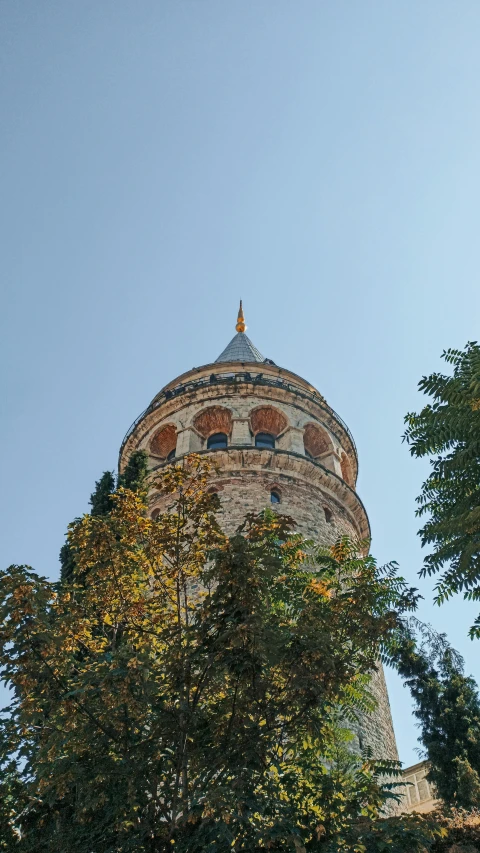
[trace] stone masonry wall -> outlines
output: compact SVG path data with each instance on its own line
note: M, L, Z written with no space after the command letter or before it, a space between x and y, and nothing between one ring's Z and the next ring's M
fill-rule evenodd
M359 537L358 529L353 519L340 503L329 494L302 478L292 476L275 469L257 469L248 466L248 460L246 465L239 469L231 468L213 476L211 481L219 496L221 507L219 519L225 532L230 535L234 533L248 512L259 513L263 508L268 507L292 517L296 523L298 532L320 544L329 545L342 535L347 535L353 538ZM151 511L159 509L163 512L172 499L161 499L153 492L151 496ZM271 504L270 494L272 490L278 493L282 501L278 504ZM215 453L215 462L221 453ZM229 455L223 452L222 457ZM330 520L326 519L331 513Z
M187 452L206 452L205 436L212 429L217 430L217 423L209 424L211 414L201 415L208 407L217 406L228 408L228 418L219 412L214 413L224 432L229 431L229 449L208 452L221 471L211 480L220 497L222 525L227 533L233 533L248 511L258 512L267 505L293 518L301 533L321 544L332 544L342 533L357 538L369 538L369 525L365 510L354 488L357 465L355 454L332 418L326 422L323 411L310 400L303 401L281 389L273 389L267 396L264 389L246 386L239 389L207 386L174 400L167 400L141 420L124 445L120 464L121 468L133 449L144 448L151 454L151 469L161 468L166 463L159 460L151 441L163 425L173 424L177 432L177 458ZM358 748L371 747L374 758L398 759L387 691L381 663L373 677L370 688L378 703L375 713L361 716L357 730ZM281 415L276 422L283 428L274 450L254 448L254 428L250 415L262 405L276 407ZM311 422L326 432L329 444L320 446L321 454L314 460L305 455L304 430ZM165 509L165 502L153 491L150 498L150 512ZM270 504L270 494L273 489L280 495L280 504ZM348 454L348 479L345 467Z

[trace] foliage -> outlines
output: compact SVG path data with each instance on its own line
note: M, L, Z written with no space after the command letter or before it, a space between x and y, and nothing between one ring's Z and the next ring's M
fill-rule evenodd
M75 570L75 557L71 547L67 540L62 546L59 553L60 567L60 574L62 581L69 582L73 579L73 575ZM77 523L81 520L76 518L73 523Z
M354 719L357 710L373 708L367 685L381 646L398 628L398 614L415 606L415 597L391 567L382 571L347 538L307 559L311 545L292 533L292 521L269 511L258 517L249 515L236 535L228 539L217 525L218 497L208 491L209 466L201 457L190 457L183 464L166 468L153 486L165 496L170 509L153 520L147 516L146 493L119 486L110 499L111 512L87 515L70 527L68 543L76 558L72 580L55 585L36 575L29 567L12 566L0 575L0 666L15 695L3 731L3 756L17 792L14 825L22 835L19 852L124 853L131 851L240 851L321 850L336 843L353 852L365 849L348 835L361 815L369 820L380 838L384 823L378 820L379 808L391 791L381 789L377 778L395 768L352 753L344 723Z
M432 819L436 821L443 834L436 839L431 848L431 853L477 853L480 848L480 811L476 810L467 811L460 809L452 809L444 812L438 811L431 815Z
M371 821L365 818L352 825L346 843L346 847L339 846L336 842L331 846L323 848L323 853L341 853L345 850L349 853L411 853L477 853L480 849L480 814L479 810L439 809L426 815L415 814L389 818L385 820Z
M118 486L123 486L135 492L141 492L146 486L147 481L148 461L146 452L141 450L131 454L123 473L118 478ZM91 516L101 516L108 515L113 508L112 499L116 487L115 478L112 472L106 471L95 484L95 489L90 498ZM71 582L74 576L76 561L75 548L68 538L60 550L61 580L66 583ZM77 517L72 524L77 526L82 520Z
M473 678L464 676L462 658L450 648L444 635L437 635L416 620L411 620L390 637L387 661L396 667L410 689L415 705L414 713L419 721L420 738L431 766L429 778L434 784L439 797L448 805L467 808L480 807L480 703L477 686ZM424 638L420 644L415 636L418 632Z
M323 847L319 848L322 853L428 853L437 849L436 844L447 835L448 830L442 826L437 816L433 817L416 814L403 814L403 815L372 821L367 818L363 818L351 824L346 832Z
M423 545L433 544L435 550L425 558L422 573L432 575L445 568L436 586L436 603L441 604L457 592L462 592L467 600L480 601L480 346L476 343L469 343L463 351L450 349L442 354L446 362L453 365L453 376L436 373L422 378L418 388L434 399L419 412L406 415L407 430L405 436L415 457L436 457L431 460L432 472L423 485L418 501L417 515L428 517L420 533ZM480 637L480 616L470 630L471 637Z
M91 512L91 516L98 516L107 515L112 508L111 497L115 490L115 478L112 472L106 471L95 485L95 489L90 498Z
M15 817L25 803L24 796L24 787L17 771L16 761L8 756L0 764L0 853L11 853L11 851L18 850L18 842L19 838L14 826ZM6 719L3 723L3 730L7 731L8 723ZM3 744L2 753L7 748L8 755L8 744Z
M142 492L146 484L148 469L148 456L145 450L133 451L130 456L123 472L118 478L118 487L122 487L135 492Z

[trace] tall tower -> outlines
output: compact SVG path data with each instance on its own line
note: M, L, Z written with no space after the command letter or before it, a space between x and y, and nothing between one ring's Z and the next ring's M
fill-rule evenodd
M129 429L120 449L119 466L121 471L133 451L143 449L148 452L150 468L155 471L191 452L213 455L219 471L212 482L220 497L223 527L232 533L248 511L258 512L271 503L294 519L300 532L322 544L331 544L341 535L364 539L370 535L367 513L355 489L358 467L357 450L349 429L316 389L303 379L263 356L247 336L241 302L235 335L216 361L183 374L163 388ZM375 758L398 758L385 680L381 666L370 685L377 701L377 710L371 715L363 716L357 733L359 747L371 746ZM150 510L153 516L164 508L159 495L151 493Z

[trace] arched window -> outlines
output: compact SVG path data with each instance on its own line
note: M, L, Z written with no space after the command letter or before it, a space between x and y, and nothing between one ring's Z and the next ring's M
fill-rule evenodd
M272 436L276 438L283 433L288 426L288 422L284 413L272 406L263 406L252 410L250 414L250 423L251 431L255 436L259 433L264 433Z
M324 458L333 452L333 444L327 432L316 424L310 423L306 425L304 432L304 447L306 456L313 459Z
M324 511L325 517L327 523L332 523L333 515L332 517L332 512L328 507L324 507Z
M157 508L152 511L151 516L152 520L156 520L158 517L160 513L160 509L158 508Z
M275 490L272 490L270 494L270 500L272 504L277 504L281 502L281 498L279 492Z
M210 436L214 436L220 433L227 435L231 435L233 423L231 411L227 408L222 406L211 406L201 410L195 417L193 424L195 429L205 440Z
M150 449L152 454L161 458L164 462L167 458L170 459L171 452L175 450L177 442L177 431L174 424L167 424L158 430L153 437L150 443Z
M272 434L259 432L255 437L255 446L262 448L275 448L275 438Z
M228 447L228 436L224 433L216 433L208 437L207 444L207 449L212 450L222 449Z
M169 453L167 457L167 462L173 461L175 459L176 455L176 447L169 452Z

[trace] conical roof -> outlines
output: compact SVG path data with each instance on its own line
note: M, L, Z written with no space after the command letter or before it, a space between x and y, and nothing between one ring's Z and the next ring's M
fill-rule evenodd
M216 363L221 362L262 362L265 360L263 355L259 351L253 344L246 334L241 332L236 334L224 350L216 360Z
M256 362L258 363L266 361L264 357L254 345L245 333L246 327L242 306L242 301L240 301L240 306L237 320L236 329L237 333L217 359L215 363L234 362Z

